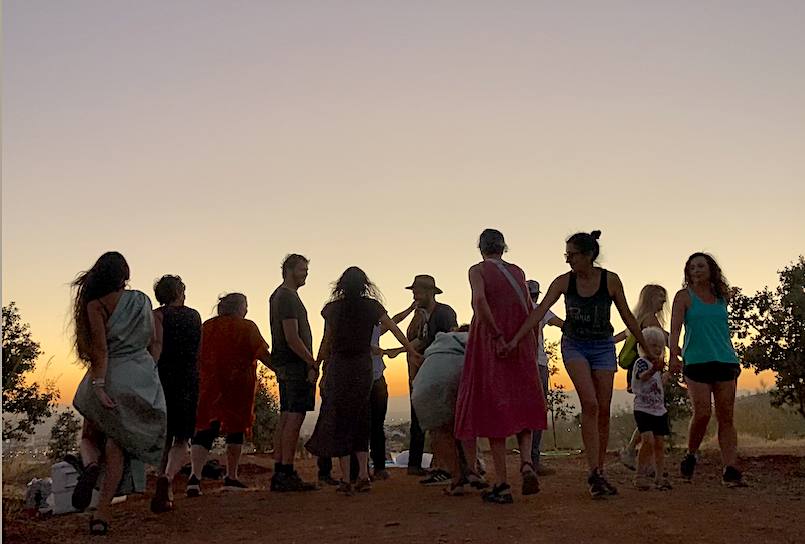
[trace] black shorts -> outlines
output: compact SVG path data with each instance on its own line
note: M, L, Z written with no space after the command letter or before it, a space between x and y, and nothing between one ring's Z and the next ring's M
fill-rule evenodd
M303 413L314 410L315 406L315 387L306 379L304 380L278 380L278 384L280 404L280 412Z
M211 422L210 428L202 430L196 432L192 439L192 444L201 446L208 450L211 450L214 440L219 436L221 424L218 420ZM245 442L245 432L238 432L236 433L228 433L226 436L226 444L241 445Z
M657 436L670 436L670 425L668 412L661 416L655 415L640 411L633 411L634 417L639 433L651 432Z
M711 385L718 382L727 382L736 380L741 372L740 365L736 363L706 362L708 363L685 364L683 368L683 375L690 380L697 382Z

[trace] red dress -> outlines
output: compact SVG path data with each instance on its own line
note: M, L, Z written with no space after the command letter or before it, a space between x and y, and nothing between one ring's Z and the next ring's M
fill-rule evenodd
M206 321L202 328L202 340L199 358L199 397L196 420L196 431L209 429L212 421L220 421L221 431L226 433L251 432L256 386L257 357L267 346L256 324L252 321L234 316L219 316Z
M488 438L505 438L527 429L538 430L547 428L546 408L538 373L535 335L527 335L507 358L497 357L491 329L487 323L474 316L471 324L456 408L455 435L457 439ZM485 295L495 321L506 339L513 337L528 316L524 301L528 301L524 273L518 266L508 263L503 263L516 281L522 293L517 293L512 284L494 262L485 259L480 265Z

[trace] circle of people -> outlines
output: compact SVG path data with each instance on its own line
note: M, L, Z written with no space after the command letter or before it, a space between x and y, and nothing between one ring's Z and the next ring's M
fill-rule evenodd
M277 375L280 414L274 438L274 469L269 489L274 492L312 491L331 484L344 496L371 491L372 483L387 479L384 422L388 400L383 358L406 353L411 387L411 430L407 474L426 477L421 483L444 485L446 495L457 496L476 488L485 503L508 504L514 501L506 464L506 438L517 436L522 496L540 492L539 476L551 471L540 462L540 438L546 426L548 371L542 331L546 325L562 327L561 358L580 400L582 436L588 469L586 484L591 498L604 498L619 493L604 473L614 375L619 365L629 369L628 382L634 397L635 434L624 454L634 464L636 443L641 442L634 485L640 489L671 489L663 458L670 427L662 385L681 370L693 408L686 452L679 467L682 478L693 479L698 452L715 404L725 486L746 486L737 464L737 435L732 417L740 365L730 341L727 307L730 289L714 257L694 252L684 264L682 288L673 299L669 333L663 330L668 295L661 285L645 285L633 314L617 274L597 266L600 231L576 233L566 240L565 260L571 269L553 280L541 302L539 282L527 279L520 267L502 259L507 247L502 232L486 228L479 237L480 262L469 268L473 315L470 325L459 326L454 309L435 298L442 293L432 276L419 274L408 288L413 293L413 305L391 318L381 303L381 294L360 267L348 267L337 281L323 310L324 334L316 356L307 311L297 292L307 280L309 260L300 254L289 254L282 263L282 282L269 297L272 350L253 321L246 319L248 308L246 296L233 292L219 298L216 316L202 323L199 313L185 305L185 286L179 276L165 274L153 287L159 307L153 311L148 295L127 288L131 270L121 253L107 252L75 279L73 309L76 353L89 367L75 394L74 405L84 418L80 444L82 469L71 500L79 512L88 508L97 487L100 500L88 526L91 534L107 534L114 495L144 489L144 464L160 467L150 508L156 513L173 509L173 480L183 467L189 446L192 469L184 491L189 498L202 495L202 472L215 438L226 437L225 488L244 489L237 473L242 450L253 424L258 361ZM314 430L304 447L318 458L318 483L304 481L293 466L305 413L314 410L316 383L320 386L321 406ZM477 454L477 439L488 438L494 467L489 483ZM437 469L426 472L422 467L426 431L430 433ZM616 336L609 316L613 302L627 328ZM390 331L401 346L382 350L379 337ZM561 295L565 301L564 321L549 311ZM397 325L413 313L412 322L404 334ZM339 462L341 479L332 478L332 459ZM625 341L618 357L614 346ZM678 343L684 326L684 346Z

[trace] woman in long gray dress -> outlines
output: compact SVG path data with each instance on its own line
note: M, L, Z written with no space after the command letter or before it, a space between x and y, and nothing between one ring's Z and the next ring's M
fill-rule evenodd
M125 289L129 278L129 267L121 253L109 252L102 255L89 271L80 274L72 284L76 291L74 300L75 348L80 359L89 364L89 368L78 388L73 403L84 419L80 448L84 469L73 495L73 506L82 511L89 505L96 482L103 471L98 508L89 525L91 534L104 534L108 531L111 500L121 484L125 489L124 469L135 461L159 466L166 435L166 405L155 363L161 349L161 329L154 326L150 300L143 292Z

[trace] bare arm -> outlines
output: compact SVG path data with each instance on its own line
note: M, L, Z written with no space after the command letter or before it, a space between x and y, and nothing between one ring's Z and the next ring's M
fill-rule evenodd
M670 363L670 368L672 372L680 372L682 364L680 360L681 350L679 346L679 340L684 317L690 303L690 297L687 291L681 289L675 296L672 307L671 326L669 345L671 358Z
M547 324L554 326L561 329L562 328L564 324L564 320L556 316L554 316L549 321L548 319Z
M258 353L256 359L262 362L268 369L272 371L276 371L275 367L272 365L271 354L268 345L264 345Z
M326 321L322 340L320 344L319 351L316 359L317 363L327 360L329 358L330 350L330 345L331 341L330 339L331 333Z
M153 329L151 341L149 345L148 350L155 362L158 362L160 358L163 345L163 317L162 312L156 311L152 311L153 321Z
M618 276L609 271L607 280L614 303L628 329L645 351L645 353L653 353L643 337L642 331L636 319L629 308L624 294L622 284Z
M616 344L621 342L625 340L628 336L628 329L624 330L617 334L613 337L614 341Z
M381 325L385 326L392 332L395 337L402 345L408 353L410 360L418 366L422 360L422 356L417 351L414 343L408 341L406 337L402 332L397 325L387 314L383 314L380 319Z
M475 313L479 318L487 323L493 332L494 338L499 338L502 334L494 318L485 295L484 282L479 265L473 265L469 271L469 278L472 294L472 306Z
M92 387L102 405L107 408L114 408L116 405L112 399L108 396L104 388L108 365L108 348L106 340L106 316L103 311L100 301L96 300L89 303L87 309L89 321L90 332L92 340L90 375L93 382Z
M309 366L313 367L317 366L317 363L310 351L307 348L302 341L298 331L298 319L283 319L282 321L283 333L290 349L298 356L306 362Z
M408 308L399 313L394 315L391 319L392 323L398 324L409 316L418 306L415 300ZM386 333L390 329L385 326L381 323L380 334L381 336Z
M512 339L507 344L508 350L513 350L525 336L537 326L550 308L567 289L567 274L563 274L555 279L551 284L545 296L540 304L531 312L526 320Z

